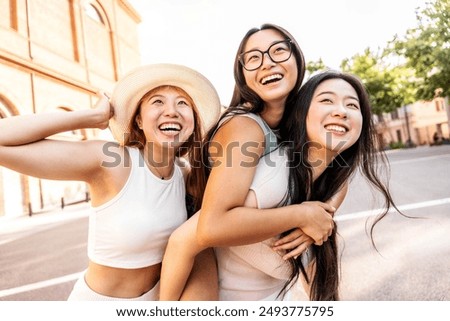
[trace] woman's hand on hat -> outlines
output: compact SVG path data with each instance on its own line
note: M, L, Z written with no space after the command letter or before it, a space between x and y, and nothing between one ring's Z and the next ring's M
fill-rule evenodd
M110 103L109 99L109 95L103 92L97 92L98 100L93 110L95 114L95 125L91 127L102 129L106 129L107 128L109 123L109 119L114 115L114 111Z

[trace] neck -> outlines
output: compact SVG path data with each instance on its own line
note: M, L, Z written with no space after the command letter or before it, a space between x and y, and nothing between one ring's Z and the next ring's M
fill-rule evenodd
M277 128L280 123L284 113L284 108L285 110L284 104L266 104L264 109L263 110L260 114L260 115L268 125L272 128Z
M173 173L174 166L175 156L174 152L171 153L168 149L158 148L155 146L150 150L147 144L143 150L143 157L146 164L150 171L156 176L162 179L167 179L171 177Z
M324 148L312 148L309 145L308 150L308 161L312 168L313 176L313 182L325 171L327 167L333 160L337 155L336 153L331 151Z

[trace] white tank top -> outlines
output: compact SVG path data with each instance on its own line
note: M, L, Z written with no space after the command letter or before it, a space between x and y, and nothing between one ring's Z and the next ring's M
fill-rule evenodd
M155 176L147 167L138 148L126 148L130 156L131 164L130 176L121 191L110 201L97 207L92 207L92 212L89 217L88 256L91 261L102 265L119 268L140 268L150 266L161 262L169 237L173 231L187 219L185 200L185 185L182 171L176 164L173 176L169 179L163 180Z
M270 239L263 242L241 246L215 248L218 264L220 290L219 295L219 300L275 300L278 294L288 279L291 272L291 268L288 262L284 261L281 256L273 251L270 246L274 239ZM287 155L285 149L278 146L276 136L260 116L250 113L237 115L253 118L263 130L265 137L266 149L256 168L256 172L250 187L255 193L258 208L273 208L281 205L287 194L289 172Z
M258 208L271 208L279 206L287 195L288 179L289 174L288 161L285 149L279 146L276 134L272 130L260 116L252 113L240 113L225 118L220 122L218 128L234 117L247 117L256 121L263 131L265 138L265 149L263 155L260 157L250 189L254 191L257 200Z

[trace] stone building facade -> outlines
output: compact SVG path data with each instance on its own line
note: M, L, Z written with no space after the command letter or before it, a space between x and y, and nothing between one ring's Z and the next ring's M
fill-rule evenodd
M44 113L58 110L62 112L93 107L97 99L95 94L98 90L111 91L115 82L124 73L140 64L140 59L137 27L141 20L140 16L126 0L0 0L0 118L33 113ZM12 216L27 215L70 203L89 199L84 182L51 181L22 175L0 166L0 216ZM106 135L105 131L82 130L61 134L65 139L80 140Z
M409 105L401 107L390 113L385 113L378 116L374 116L375 123L378 134L384 143L384 148L395 146L399 147L412 145L416 146L423 145L430 145L434 144L434 136L436 135L442 139L448 141L450 137L449 127L450 119L450 111L448 102L448 98L441 97L437 97L430 101L419 101Z

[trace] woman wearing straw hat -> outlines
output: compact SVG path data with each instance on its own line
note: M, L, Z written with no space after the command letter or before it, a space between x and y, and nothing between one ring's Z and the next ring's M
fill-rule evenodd
M216 121L220 112L220 102L214 87L204 76L186 66L167 64L154 64L140 67L124 76L115 87L110 101L101 94L95 109L56 113L51 117L47 114L36 114L8 118L0 120L0 165L4 166L27 175L48 179L85 181L89 186L92 203L92 212L89 218L88 258L89 264L84 274L75 285L68 300L157 300L159 295L159 278L163 254L170 234L187 219L185 203L185 178L181 167L176 160L184 154L194 158L203 131ZM83 128L95 128L104 129L109 126L118 144L104 141L93 141L72 142L48 139L51 135ZM192 168L191 175L187 180L197 179L196 168Z

